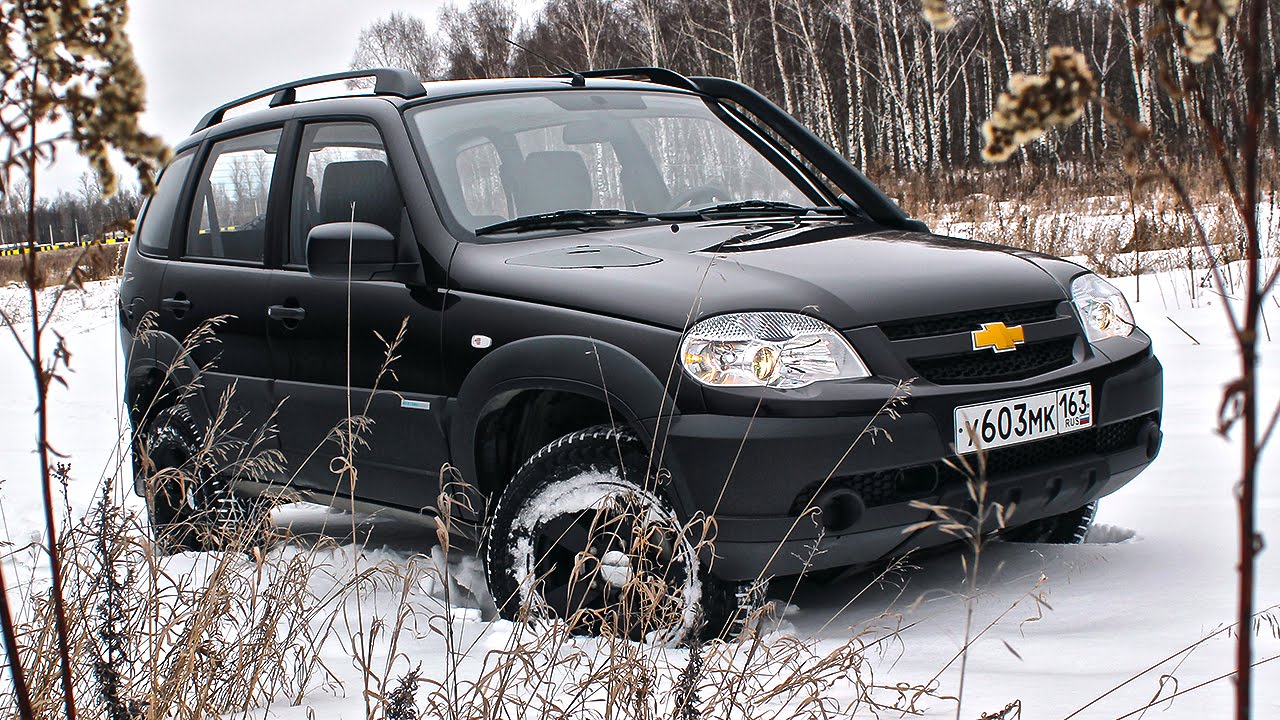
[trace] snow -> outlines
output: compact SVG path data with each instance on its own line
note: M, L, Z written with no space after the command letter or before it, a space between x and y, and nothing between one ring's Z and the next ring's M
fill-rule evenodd
M1114 718L1232 670L1234 639L1227 631L1235 612L1236 510L1232 491L1239 465L1234 444L1214 431L1222 390L1237 368L1219 297L1199 286L1200 277L1184 270L1144 276L1135 316L1152 338L1166 370L1165 439L1161 457L1148 471L1104 502L1087 543L1079 546L988 544L981 558L972 628L980 636L968 654L962 717L973 718L1020 699L1025 718L1063 718L1136 675L1075 718ZM278 510L275 521L298 531L299 539L273 550L264 565L269 571L306 552L321 569L308 580L308 590L341 606L318 654L332 676L304 678L305 691L297 707L284 695L255 714L272 718L364 718L364 681L356 657L392 680L421 661L425 678L474 681L492 666L491 652L532 639L526 627L495 620L478 561L455 547L447 553L435 544L435 528L398 519L342 514L311 505ZM953 661L964 641L967 585L960 552L951 551L910 560L914 567L878 581L864 575L826 583L808 583L774 598L784 606L767 623L764 647L782 656L797 646L824 653L871 627L903 627L901 633L868 656L875 680L892 698L896 683L935 683L940 695L954 695L959 687L959 661ZM136 509L120 473L119 352L110 282L66 298L52 326L67 339L72 370L52 394L52 444L72 465L66 495L71 518L80 518L98 493L100 478L116 478L112 494ZM0 342L0 396L7 405L0 417L0 527L11 544L3 570L19 603L42 583L43 559L26 545L41 539L43 523L34 456L31 376L12 337ZM1227 717L1231 706L1232 681L1223 679L1156 706L1149 717L1174 718ZM543 657L557 679L539 692L562 691L601 667L600 640L573 639L561 655ZM1261 468L1258 513L1261 531L1274 547L1280 533L1280 446L1273 445ZM1261 341L1262 406L1269 412L1280 398L1280 302L1268 305L1269 336ZM1279 660L1255 668L1255 718L1280 718ZM1280 606L1280 556L1272 546L1259 556L1258 609ZM197 582L218 557L181 554L164 561L167 573ZM667 681L686 663L686 651L668 648L650 651ZM1274 622L1258 628L1255 661L1280 655ZM925 697L926 717L955 717L955 702ZM384 580L360 583L354 592L340 593L354 575L368 571L385 572ZM0 309L18 309L23 294L13 287L0 289ZM1132 301L1137 295L1137 279L1114 280ZM406 627L392 653L386 633L399 622ZM254 579L255 563L237 558L236 570ZM465 650L465 657L447 660L446 646ZM353 637L368 644L353 649Z
M679 528L680 524L672 511L667 510L652 492L622 480L614 469L606 472L587 471L541 491L531 498L513 522L514 543L510 554L522 602L529 603L533 584L528 576L535 563L532 545L532 532L553 518L605 508L611 500L631 494L638 495L640 506L650 509L645 520L657 527ZM682 597L694 597L701 593L697 555L685 532L680 539L680 552L686 556L689 570L686 574ZM682 637L697 619L698 604L685 605L682 627L676 637ZM618 576L609 574L610 564L607 553L601 571L609 581L619 588L624 582L613 582ZM630 575L629 563L621 572Z
M998 202L985 194L976 194L921 217L938 234L1025 246L1052 254L1071 257L1091 268L1090 262L1113 268L1135 268L1135 254L1123 250L1132 245L1136 234L1147 239L1142 242L1179 246L1167 251L1143 251L1145 269L1167 270L1185 265L1189 246L1194 254L1202 255L1194 224L1174 198L1158 194L1138 200L1136 204L1124 197L1091 197L1069 202L1036 200ZM1229 197L1225 194L1199 206L1199 218L1211 243L1232 242L1243 233ZM1280 247L1275 244L1280 237L1280 195L1265 193L1258 207L1258 221L1264 240L1264 252L1275 253ZM1150 261L1161 256L1172 258L1172 262Z

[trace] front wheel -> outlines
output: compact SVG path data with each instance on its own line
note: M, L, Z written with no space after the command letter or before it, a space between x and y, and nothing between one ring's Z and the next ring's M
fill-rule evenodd
M1082 544L1095 518L1098 504L1096 501L1075 510L1033 521L1027 524L1009 529L1002 534L1003 539L1010 542L1060 544Z
M569 434L545 446L522 466L497 502L488 535L486 566L490 588L505 619L556 619L566 622L574 632L611 635L655 642L678 642L692 638L695 633L719 633L736 609L735 594L701 567L703 532L681 522L667 499L647 476L649 462L642 446L627 430L601 426Z

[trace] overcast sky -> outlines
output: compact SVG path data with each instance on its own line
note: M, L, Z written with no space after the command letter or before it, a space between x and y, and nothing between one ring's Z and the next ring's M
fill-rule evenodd
M212 107L262 88L295 79L347 69L360 30L374 20L400 9L433 23L439 8L447 4L466 5L464 0L264 0L132 0L128 30L147 83L148 107L143 119L144 127L172 144L186 137L200 118ZM44 171L37 185L41 196L50 197L62 188L73 192L78 178L88 167L66 147L53 167ZM526 18L540 5L540 0L516 0Z

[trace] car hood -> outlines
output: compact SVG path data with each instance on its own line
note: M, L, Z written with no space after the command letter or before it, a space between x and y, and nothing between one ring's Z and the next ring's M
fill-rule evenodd
M451 288L595 312L676 329L699 319L727 312L758 310L794 311L820 317L840 330L910 318L1066 299L1066 291L1032 254L994 245L841 220L785 219L632 226L622 228L506 242L459 245L450 269Z

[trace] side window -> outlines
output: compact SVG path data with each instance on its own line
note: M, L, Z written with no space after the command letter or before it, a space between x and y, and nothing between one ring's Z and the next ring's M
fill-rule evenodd
M137 233L137 240L140 250L148 254L164 256L168 254L174 222L174 215L180 200L181 192L194 158L194 152L190 151L174 158L161 174L154 193L145 206Z
M311 229L320 224L355 221L377 224L399 237L405 232L406 212L400 191L389 164L384 144L375 126L359 122L312 124L304 129L298 164L295 172L291 205L290 265L306 266L306 239Z
M267 205L281 134L277 129L220 141L214 145L200 176L188 230L185 256L190 257L262 262L264 255Z

